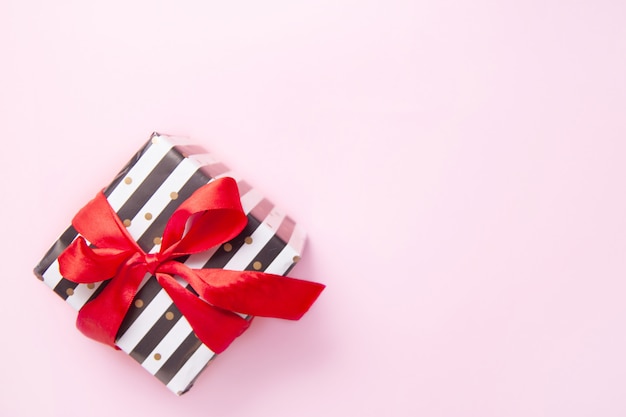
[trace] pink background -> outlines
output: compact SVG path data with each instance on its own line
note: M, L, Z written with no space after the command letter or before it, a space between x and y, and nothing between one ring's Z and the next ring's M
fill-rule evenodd
M626 416L626 254L626 7L623 1L294 1L5 1L0 2L0 101L3 271L0 415L7 416L481 416ZM178 399L127 356L85 338L74 328L75 312L31 274L31 269L65 227L76 210L108 182L153 130L192 137L218 154L252 184L283 207L309 231L309 246L293 275L326 283L328 288L306 317L297 323L262 318L204 373L190 392Z

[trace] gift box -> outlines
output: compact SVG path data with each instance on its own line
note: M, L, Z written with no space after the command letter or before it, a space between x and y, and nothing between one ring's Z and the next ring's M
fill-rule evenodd
M162 286L166 281L186 291L199 297L197 287L174 273L170 274L176 282L167 281L163 271L151 270L153 261L165 243L166 225L196 191L223 178L233 178L239 193L240 204L247 221L242 231L227 241L200 252L176 256L169 264L183 264L185 270L230 271L251 271L263 277L267 274L286 275L300 258L305 240L305 234L297 223L202 147L196 146L188 139L154 133L148 141L102 192L111 210L118 215L118 221L141 249L136 251L147 267L118 328L113 331L115 346L133 358L176 394L180 395L190 389L195 379L216 355L199 336L197 330L188 319L196 314L187 313L171 298L177 289L168 291ZM95 246L83 238L74 226L69 226L34 269L35 275L76 310L84 309L106 293L109 298L113 289L105 290L113 280L105 279L94 282L67 279L68 273L62 274L64 260L62 254L72 248L73 252L89 253ZM250 312L233 311L248 321L252 318ZM311 304L323 287L319 284L310 298ZM186 227L200 215L196 213L188 219ZM221 313L222 306L214 309Z

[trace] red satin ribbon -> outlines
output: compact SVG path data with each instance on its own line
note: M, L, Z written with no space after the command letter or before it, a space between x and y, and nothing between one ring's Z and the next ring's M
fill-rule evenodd
M204 251L228 241L238 235L246 225L247 218L242 209L236 182L231 178L221 178L201 187L173 213L165 228L159 253L146 254L130 235L101 192L74 216L72 224L81 235L59 257L60 273L67 279L77 283L93 283L110 279L109 283L99 295L85 305L78 313L77 326L88 337L114 347L116 335L146 273L153 274L187 320L200 340L216 353L220 353L249 326L249 322L235 313L297 320L306 312L324 288L322 284L254 271L234 271L218 269L192 269L174 259L179 257ZM197 296L176 281L172 275L180 276L197 292ZM82 236L97 247L91 249Z

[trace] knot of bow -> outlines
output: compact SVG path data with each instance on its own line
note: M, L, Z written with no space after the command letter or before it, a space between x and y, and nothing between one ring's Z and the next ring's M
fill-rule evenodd
M81 235L59 256L60 273L67 279L77 283L94 283L109 280L105 288L78 312L77 327L88 337L114 347L116 335L147 273L154 276L186 319L200 340L216 353L220 353L250 325L240 314L297 320L306 312L324 288L322 284L255 271L237 271L218 269L193 269L176 259L184 256L205 251L230 240L239 234L248 222L242 208L236 182L231 178L221 178L204 185L178 207L167 222L158 252L146 253L130 235L102 192L78 212L71 223ZM193 292L173 277L178 276L192 288Z

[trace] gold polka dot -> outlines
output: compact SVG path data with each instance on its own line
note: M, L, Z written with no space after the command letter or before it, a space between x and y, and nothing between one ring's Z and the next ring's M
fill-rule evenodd
M167 313L166 311L165 318L168 320L172 320L174 317L174 313L173 313L169 311Z
M132 179L131 177L127 177L124 179L124 183L126 184L130 184L132 183Z
M148 214L147 212L144 216L146 220L151 220L152 218L152 214L148 212Z
M229 252L233 250L232 244L228 243L225 243L223 246L223 248L225 252Z
M262 263L258 261L255 261L252 266L256 270L260 270L262 267Z
M250 236L247 236L244 240L244 241L246 244L250 244L254 241L253 240Z
M292 259L294 263L296 263L300 261L301 259L301 257L297 255L292 258L294 259Z
M88 283L87 286L88 289L93 289L95 288L95 284L93 283Z
M172 200L176 200L178 197L178 193L174 191L170 193L170 197Z
M68 288L67 290L66 288L66 293L68 296L72 296L74 293L74 289L70 288Z
M131 225L131 220L129 219L125 219L123 222L124 226L126 227L130 227Z
M157 144L159 141L159 136L155 135L154 135L151 140L151 141L153 144Z
M155 237L153 241L155 245L160 245L162 240L162 238L160 237Z
M143 300L141 299L137 299L134 304L136 308L142 308L144 304Z
M154 355L154 359L158 361L159 360L160 360L162 356L160 355L162 354L156 353Z

